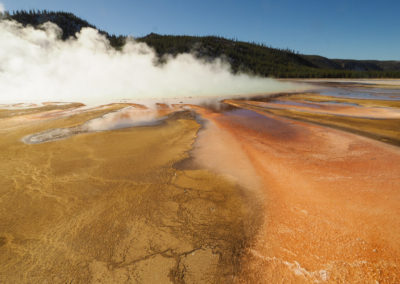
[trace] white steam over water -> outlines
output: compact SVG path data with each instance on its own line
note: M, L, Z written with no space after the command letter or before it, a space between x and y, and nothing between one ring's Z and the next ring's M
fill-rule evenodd
M67 128L57 128L48 130L23 137L22 141L28 144L35 144L53 141L67 138L71 136L83 133L111 130L140 126L146 126L155 125L163 121L168 116L157 116L155 112L148 109L136 109L132 107L127 107L117 111L108 113L100 117L92 119L81 125Z
M24 102L24 103L52 101L67 102L75 101L90 104L98 104L130 100L160 98L215 97L226 97L242 94L257 94L287 91L302 88L294 84L270 79L253 77L244 74L232 75L229 65L220 60L209 63L196 59L190 54L182 54L174 58L169 58L164 66L155 65L156 57L154 51L145 44L129 40L121 52L111 48L106 38L93 29L83 28L76 38L65 41L60 40L61 31L56 25L49 23L44 24L41 30L23 26L13 21L3 20L0 24L0 103L7 104Z

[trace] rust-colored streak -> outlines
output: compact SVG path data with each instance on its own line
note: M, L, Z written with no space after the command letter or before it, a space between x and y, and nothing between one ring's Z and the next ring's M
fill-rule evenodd
M215 113L197 109L204 117L214 122L219 128L229 132L240 144L263 181L262 190L265 202L265 222L252 247L244 258L242 274L239 282L258 283L279 283L283 281L308 282L319 281L357 283L398 283L400 279L400 200L400 152L398 148L352 134L333 129L278 117L269 114L240 110L224 113Z

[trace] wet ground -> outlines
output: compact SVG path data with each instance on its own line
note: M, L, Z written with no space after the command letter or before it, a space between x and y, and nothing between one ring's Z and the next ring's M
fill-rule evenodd
M2 106L0 116L0 283L281 283L400 283L400 148L399 89L395 84L368 86L358 83L318 83L321 90L300 94L283 94L270 98L227 100L219 106L158 104L151 108L133 104L113 104L97 107L86 107L78 103Z
M82 113L37 120L29 116L16 114L0 121L2 134L0 144L1 165L0 198L0 277L2 283L85 283L89 282L112 283L120 282L155 283L191 283L232 282L240 269L240 257L258 226L257 216L253 200L251 209L241 186L204 168L194 167L187 169L174 167L178 162L187 158L201 126L190 111L180 111L165 117L162 124L133 126L117 129L106 119L99 131L80 133L51 140L38 141L34 144L25 144L21 138L33 133L42 133L51 129L73 129L97 119L107 118L106 113L118 113L119 109L125 109L126 105L114 105L106 108L94 109ZM157 121L158 111L153 111L154 116L150 117L146 114L148 122ZM131 115L136 122L138 115Z
M241 282L248 283L312 283L316 281L326 281L336 283L374 283L375 279L381 283L394 283L398 282L400 242L399 218L393 216L399 216L400 152L396 147L361 137L353 134L295 120L290 120L263 112L258 113L266 119L240 110L227 115L211 117L220 128L229 131L247 154L263 183L262 189L265 199L265 221L250 250L244 259Z

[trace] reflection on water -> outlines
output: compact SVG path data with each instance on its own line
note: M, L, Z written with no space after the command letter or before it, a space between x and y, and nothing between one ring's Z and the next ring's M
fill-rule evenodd
M169 106L162 104L157 104L157 110L145 108L127 107L118 111L109 113L101 117L90 120L81 125L73 127L52 129L30 135L23 138L23 142L30 144L34 144L52 141L66 138L76 134L100 131L112 130L138 126L149 126L161 123L172 110L167 110ZM360 87L359 85L355 87L345 83L338 83L322 85L325 87L313 92L320 95L340 98L361 99L369 99L387 101L400 101L400 89L389 89L374 87ZM326 111L334 107L353 107L356 112L354 113L345 114L338 112L337 115L344 115L357 116L357 112L363 112L359 115L365 116L365 110L369 111L372 118L379 116L381 109L377 110L370 108L368 110L355 102L338 102L331 98L324 101L311 101L306 98L302 101L287 100L283 97L273 97L267 95L262 98L254 98L255 101L264 101L278 105L298 108L299 110L306 109L322 109ZM262 128L277 129L276 120L272 123L266 121L265 117L243 109L239 110L231 104L215 100L204 102L200 105L209 110L240 118L240 123L247 128L262 132ZM398 117L398 110L386 107L386 110L391 112L391 117ZM255 115L260 117L250 117ZM385 117L389 114L384 113Z
M379 88L353 88L349 89L343 88L329 88L323 89L317 92L322 95L344 97L358 99L368 99L389 100L393 100L395 101L400 100L400 90L395 90L391 89L391 90Z
M295 139L297 134L291 122L274 119L273 117L263 115L255 111L246 109L236 108L236 109L224 112L224 117L220 119L226 123L228 123L232 127L236 129L246 129L258 134L261 134L272 139L278 139L282 140L291 139Z
M167 116L159 116L157 111L146 109L139 109L132 107L127 107L117 111L105 114L101 117L90 120L81 125L73 127L52 129L26 136L21 140L27 144L35 144L53 141L67 138L73 135L84 133L119 129L131 127L156 125L162 122Z
M320 108L323 106L330 106L328 105L337 106L352 106L357 107L360 105L356 103L345 102L333 101L335 100L329 101L324 101L318 102L318 105L316 102L305 100L305 102L310 103L307 105L303 104L308 107ZM300 105L300 104L301 103L297 104ZM290 104L293 105L295 104Z

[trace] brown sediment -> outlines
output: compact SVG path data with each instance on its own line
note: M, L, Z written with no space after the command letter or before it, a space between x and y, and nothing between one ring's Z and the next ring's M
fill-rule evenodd
M400 153L399 148L337 130L275 116L264 112L256 113L248 110L244 113L239 111L221 114L202 112L203 116L212 121L220 128L230 133L248 156L263 181L262 190L264 194L265 222L252 247L242 261L242 273L237 282L250 283L312 283L317 280L338 283L396 283L400 281L400 183Z
M323 78L321 79L293 79L294 82L302 82L309 83L320 84L324 86L334 87L349 88L362 88L366 89L370 88L393 89L399 89L400 85L400 79L341 79ZM285 79L282 80L285 81Z
M330 114L340 116L358 117L362 118L381 119L400 119L400 109L393 108L373 107L364 107L354 106L339 104L333 104L329 105L320 103L310 103L301 101L301 103L295 102L288 100L274 100L270 102L262 102L250 101L244 100L243 103L255 105L267 108L301 111L309 113L322 114Z
M218 112L198 106L191 106L205 121L201 133L199 121L188 111L183 110L190 106L158 104L153 111L155 116L168 116L162 125L129 128L110 131L87 133L48 143L29 145L21 143L21 137L51 129L78 127L90 120L124 108L130 104L117 104L66 115L52 115L55 110L11 115L0 120L0 262L0 282L37 283L93 282L102 283L130 282L153 283L296 283L322 281L345 283L399 283L400 251L400 157L399 148L338 130L274 115L269 107L256 103L230 100L231 107L222 109ZM364 120L357 122L371 133L382 127ZM312 116L319 124L325 123L330 116ZM353 118L345 117L342 122L351 125ZM192 156L190 168L183 162ZM147 107L133 105L145 113ZM280 115L295 112L282 109ZM125 113L115 119L130 118Z
M15 116L29 115L46 112L54 111L58 111L72 109L84 106L84 104L80 103L70 103L66 104L59 105L55 104L46 104L42 106L25 108L9 109L6 108L0 109L0 118L9 118Z
M251 238L255 234L252 227L254 207L244 201L242 188L233 181L200 167L191 169L175 169L174 164L187 158L200 126L188 112L180 112L169 117L163 125L90 133L48 143L27 145L19 140L26 135L54 128L73 127L126 105L107 107L56 119L30 120L26 117L26 123L14 124L11 132L6 118L0 120L0 176L0 283L109 283L128 282L153 283L231 283L240 270L240 259Z
M110 112L124 108L127 105L121 104L114 104L110 105L102 106L84 110L81 109L81 105L65 110L63 109L59 110L55 109L48 111L30 113L13 113L9 116L0 119L0 133L5 137L10 135L14 135L14 131L20 131L23 129L27 131L27 133L31 134L53 128L66 127L73 127L78 125L85 121L98 117ZM46 120L46 124L42 123Z
M332 102L345 103L356 104L360 106L373 107L389 107L400 108L400 100L390 100L368 99L362 99L350 98L334 96L330 96L313 93L300 93L293 95L286 95L280 98L292 101L297 101L320 102Z
M253 194L257 194L261 186L261 182L251 162L247 156L243 151L240 144L232 136L229 132L217 127L213 121L208 120L204 122L203 121L204 127L199 133L191 153L193 162L196 165L201 167L210 169L214 172L221 174L241 186L246 188L246 191L251 190ZM191 106L200 114L208 113L208 115L212 115L213 112L207 109Z
M274 103L264 103L248 101L245 102L241 101L227 100L226 103L263 113L265 112L286 117L293 119L314 123L339 129L348 131L395 145L400 145L400 130L399 132L400 119L390 118L377 118L367 116L363 117L352 116L352 110L346 111L347 115L339 115L331 113L327 113L311 111L300 110L295 107L276 107ZM368 111L363 113L367 115Z
M92 119L100 118L104 115L115 114L115 120L131 119L133 120L136 118L143 119L150 114L154 117L161 117L169 114L174 111L179 110L176 108L158 110L152 110L143 105L128 103L116 103L112 104L92 107L84 107L80 104L52 105L50 111L47 107L40 111L42 108L29 112L24 111L20 112L13 110L10 115L2 118L0 132L8 134L14 128L19 128L25 126L34 127L30 130L33 132L39 132L35 126L44 126L43 121L47 120L51 120L54 122L48 122L46 130L50 130L58 125L59 122L72 122L71 124L67 124L65 128L78 128L83 124L78 121L88 122ZM74 131L78 133L86 131ZM132 106L132 110L128 109Z

